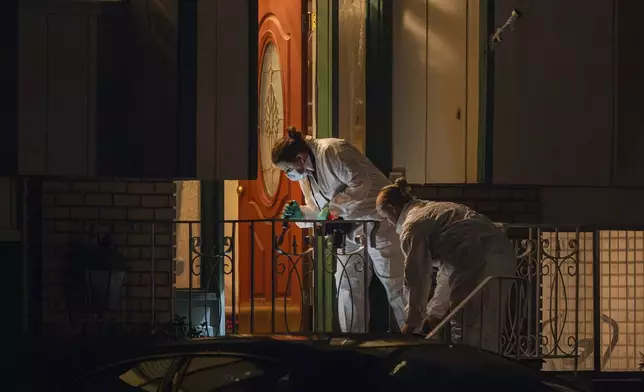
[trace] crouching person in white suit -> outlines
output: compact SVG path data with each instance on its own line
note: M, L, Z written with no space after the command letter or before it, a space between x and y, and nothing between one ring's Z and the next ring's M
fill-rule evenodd
M487 276L514 276L516 268L515 252L507 236L486 217L463 205L449 202L436 202L420 200L411 195L409 186L404 178L399 178L395 184L384 187L378 196L377 207L380 214L396 227L405 257L404 283L409 302L403 333L409 333L421 327L424 321L434 326L451 310L458 306ZM502 327L499 323L499 314L503 312L504 306L499 309L498 303L505 304L511 282L505 282L500 289L497 281L490 281L480 294L473 297L467 304L461 318L457 316L452 324L454 331L462 331L462 335L453 333L451 337L465 344L479 346L492 351L497 351ZM432 267L435 263L439 265L437 282L433 281ZM436 283L434 295L428 305L429 294Z

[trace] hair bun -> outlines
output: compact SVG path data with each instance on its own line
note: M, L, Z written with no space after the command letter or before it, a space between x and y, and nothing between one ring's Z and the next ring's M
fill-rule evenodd
M301 134L295 127L291 126L290 125L287 129L287 133L289 138L297 140L299 140L302 138Z
M405 177L400 177L395 180L394 184L399 188L400 188L401 193L404 197L410 194L411 188L408 183Z

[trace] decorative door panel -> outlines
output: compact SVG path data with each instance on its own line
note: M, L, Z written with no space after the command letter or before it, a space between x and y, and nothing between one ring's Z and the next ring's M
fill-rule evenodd
M285 203L293 199L301 202L303 198L298 184L290 181L272 164L271 153L273 143L286 134L288 125L303 130L306 123L303 91L306 86L302 81L303 71L303 42L302 16L306 9L302 0L260 0L258 6L258 124L257 128L258 146L258 179L239 182L239 220L262 219L273 219L279 216ZM275 252L274 237L279 236L282 230L281 222L267 222L239 223L239 264L240 300L242 305L254 298L256 307L261 307L263 301L269 307L274 297L276 301L276 311L300 307L302 285L298 278L302 272L296 264ZM294 239L298 246L302 243L302 230L289 226L281 249L291 250ZM288 326L292 331L300 326Z

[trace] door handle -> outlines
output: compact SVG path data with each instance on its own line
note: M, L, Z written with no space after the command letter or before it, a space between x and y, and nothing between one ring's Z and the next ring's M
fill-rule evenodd
M239 196L243 196L245 190L243 186L241 185L239 185L236 190L238 195Z

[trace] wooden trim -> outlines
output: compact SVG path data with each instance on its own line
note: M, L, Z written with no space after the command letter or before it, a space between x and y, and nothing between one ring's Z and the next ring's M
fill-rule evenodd
M259 166L258 155L259 157L258 132L257 127L259 123L258 107L259 101L258 80L259 82L258 71L259 57L258 53L259 37L258 35L259 23L249 23L248 40L249 40L248 49L248 62L249 66L248 73L249 80L248 89L248 112L249 118L248 139L248 171L246 179L257 179L258 175ZM248 15L250 21L258 21L258 0L249 0ZM224 217L222 208L221 218Z
M197 99L198 29L198 2L179 1L177 5L178 9L178 37L177 50L178 54L177 89L177 109L178 115L175 150L175 154L178 159L178 164L174 176L179 177L188 173L197 173L197 159L189 159L196 154L197 132Z
M0 174L14 174L18 172L18 125L17 120L18 107L17 103L18 91L18 65L17 61L18 55L18 0L11 0L5 3L0 18L0 39L3 49L3 58L12 60L0 62L0 93L3 97L0 118L3 130L2 135L3 140L0 144Z
M338 0L317 0L317 28L316 32L317 46L317 53L316 64L317 68L316 77L317 113L317 138L338 137L338 115L337 111L338 99L338 5Z
M365 78L366 88L366 156L384 173L391 172L393 164L392 137L392 89L393 67L392 33L393 21L393 0L367 0L366 25L366 74Z
M215 253L223 252L224 246L225 227L222 222L225 220L224 197L224 181L201 181L200 188L201 216L201 238L202 240L201 249L207 250L204 254L209 254L213 248ZM207 260L201 259L200 264L201 268L200 273L201 283L201 288L207 292L216 292L219 299L221 299L217 305L221 307L219 313L221 316L219 334L225 334L225 289L224 262L216 263L216 271L211 270L213 264ZM208 287L209 282L217 282L220 287ZM210 279L213 273L216 274L216 279ZM233 299L233 305L235 305L235 299ZM233 253L233 261L235 257Z
M338 133L338 33L338 16L339 4L338 0L317 0L317 6L316 13L317 17L316 36L317 53L316 62L316 83L317 107L313 109L317 111L317 138L337 137ZM315 331L333 331L334 300L333 274L324 267L325 263L317 263L315 267L316 290L314 307L317 309L315 321ZM328 253L323 251L326 245L320 236L316 245L316 256L318 260L323 260Z
M478 182L488 184L493 183L493 134L494 112L494 54L489 49L489 38L494 31L495 19L495 4L494 0L481 0L480 23L480 34L479 38L480 50L480 76L479 83L480 87L479 92L480 99L479 104L479 137L478 160Z

